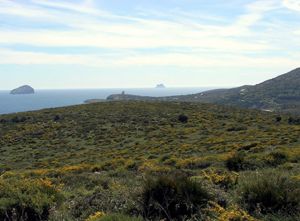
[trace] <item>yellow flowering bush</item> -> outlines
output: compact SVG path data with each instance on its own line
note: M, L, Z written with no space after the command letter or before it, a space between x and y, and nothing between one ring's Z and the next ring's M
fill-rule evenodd
M208 211L216 216L216 220L221 221L259 221L251 216L245 211L236 206L230 207L232 208L225 209L221 206L218 204L214 202L210 202L210 207L208 210Z
M208 180L212 183L216 185L218 185L224 188L228 188L231 186L236 184L238 179L238 173L225 171L218 171L210 169L210 170L201 172L203 173L203 177Z
M0 178L0 220L6 220L7 218L11 219L15 214L22 220L28 217L28 220L35 220L34 217L42 217L40 218L46 221L49 215L49 211L54 207L58 206L63 200L63 196L60 192L58 188L48 179L22 179L16 178L6 179Z
M95 213L89 216L85 221L96 221L101 218L105 216L106 214L103 212L98 211L98 212Z
M85 164L81 164L77 165L65 166L59 169L58 172L65 173L74 172L78 172L82 171L89 170L93 167L92 166Z
M228 210L226 210L219 216L218 220L221 221L257 221L257 219L256 219L251 216L246 212L245 211L240 209L236 207Z

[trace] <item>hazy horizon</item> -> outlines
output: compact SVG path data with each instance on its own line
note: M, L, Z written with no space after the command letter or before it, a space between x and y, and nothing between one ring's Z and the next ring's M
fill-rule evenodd
M47 0L0 0L0 90L9 90L25 84L42 89L88 89L111 88L150 88L162 82L168 87L179 87L188 88L203 87L224 88L256 84L285 73L300 66L300 0L242 0L224 1L190 0L186 1L168 0L151 1L143 0L106 1L102 0L51 1Z
M0 99L1 103L0 108L0 115L3 114L28 111L38 110L48 108L63 107L67 106L83 104L87 100L91 100L96 99L105 100L109 96L113 94L118 94L123 92L124 90L126 94L131 94L143 96L160 97L180 95L194 94L213 89L214 88L176 88L156 89L154 87L150 88L117 88L85 89L37 89L34 94L11 95L9 90L0 90Z
M172 89L198 89L196 88L203 89L207 89L220 88L218 87L203 87L199 86L193 87L175 87L157 88L155 86L153 87L108 87L90 88L37 88L32 86L32 85L27 85L29 86L33 87L34 89L38 91L47 90L98 90L115 89L155 89L159 90ZM4 89L0 89L0 91L9 91L12 89ZM17 88L21 86L24 86L28 84L22 84L24 85L20 85L14 88L11 88L13 89ZM229 87L222 87L225 88L231 88Z

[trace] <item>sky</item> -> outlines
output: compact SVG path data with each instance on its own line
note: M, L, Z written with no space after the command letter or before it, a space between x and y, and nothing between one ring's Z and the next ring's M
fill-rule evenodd
M0 0L0 90L12 89L25 83L40 89L152 87L159 83L163 83L169 87L230 87L248 84L255 84L287 72L300 66L300 0L71 0Z

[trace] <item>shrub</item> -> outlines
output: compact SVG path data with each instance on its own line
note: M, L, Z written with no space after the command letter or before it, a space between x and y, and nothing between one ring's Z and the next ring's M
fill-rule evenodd
M25 122L28 118L23 116L24 117L20 117L16 116L12 118L11 121L13 123L21 123Z
M208 202L212 197L210 193L202 185L191 180L185 176L176 174L174 175L169 175L161 176L157 178L148 178L145 185L142 195L143 211L145 217L151 220L161 219L172 220L182 220L190 217L200 211L201 209L206 207Z
M178 116L178 121L180 121L182 123L187 123L188 121L188 117L186 115L182 114Z
M62 118L58 115L56 115L53 119L53 121L58 121Z
M109 189L104 189L100 187L95 189L92 193L82 196L80 196L74 199L74 204L71 208L71 213L74 218L80 220L89 217L90 214L96 214L98 210L107 213L124 213L128 214L135 213L136 209L138 206L134 199L136 193L135 193L133 189L125 189L121 187L116 184L110 183L109 185ZM112 186L117 185L114 187Z
M0 123L2 124L7 123L7 120L5 119L0 119Z
M0 220L15 220L32 221L36 221L47 220L49 216L50 209L55 206L62 202L62 196L58 190L58 189L53 186L49 180L12 179L8 180L0 179Z
M233 126L235 127L231 127L227 129L228 132L243 131L247 130L247 127L243 126Z
M276 151L278 152L273 152L267 155L267 157L265 159L267 164L271 165L272 166L277 166L282 164L286 162L287 162L288 158L288 157L285 153L281 152Z
M210 216L217 217L213 220L222 221L258 221L247 213L247 212L235 205L229 208L224 208L218 204L213 202L210 202L210 207L207 211L209 212Z
M295 118L291 117L288 119L288 123L294 125L300 125L300 118Z
M103 212L99 212L99 211L89 216L85 221L97 221L101 219L101 218L105 216L105 213Z
M225 166L226 166L228 170L237 172L247 170L252 170L259 169L265 166L263 161L258 158L256 157L258 156L251 155L251 151L240 151L238 150L225 159ZM249 146L245 146L245 147L249 147L250 145Z
M292 178L287 174L281 172L269 171L259 173L255 172L249 173L241 179L238 189L238 194L240 197L240 201L250 213L259 213L265 214L272 213L282 213L291 215L294 214L298 214L300 211L300 182L297 180Z
M249 215L248 213L238 208L234 208L232 209L226 210L218 217L218 221L259 221Z
M276 118L276 122L281 122L282 118L281 116L277 116Z
M230 157L226 160L226 167L231 171L240 171L245 169L245 155L242 153L236 152L238 153L235 153Z
M209 169L211 170L203 171L203 177L208 180L213 184L220 186L221 188L228 189L236 185L238 181L238 174L233 172L218 170L220 171Z

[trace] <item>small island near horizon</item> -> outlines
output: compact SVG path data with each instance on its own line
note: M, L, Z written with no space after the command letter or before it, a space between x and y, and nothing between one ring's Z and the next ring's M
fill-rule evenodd
M35 93L34 87L33 89L32 87L28 85L24 85L22 86L21 86L10 91L10 94L15 95L33 94Z
M163 84L157 84L156 87L158 89L165 89L167 87Z

